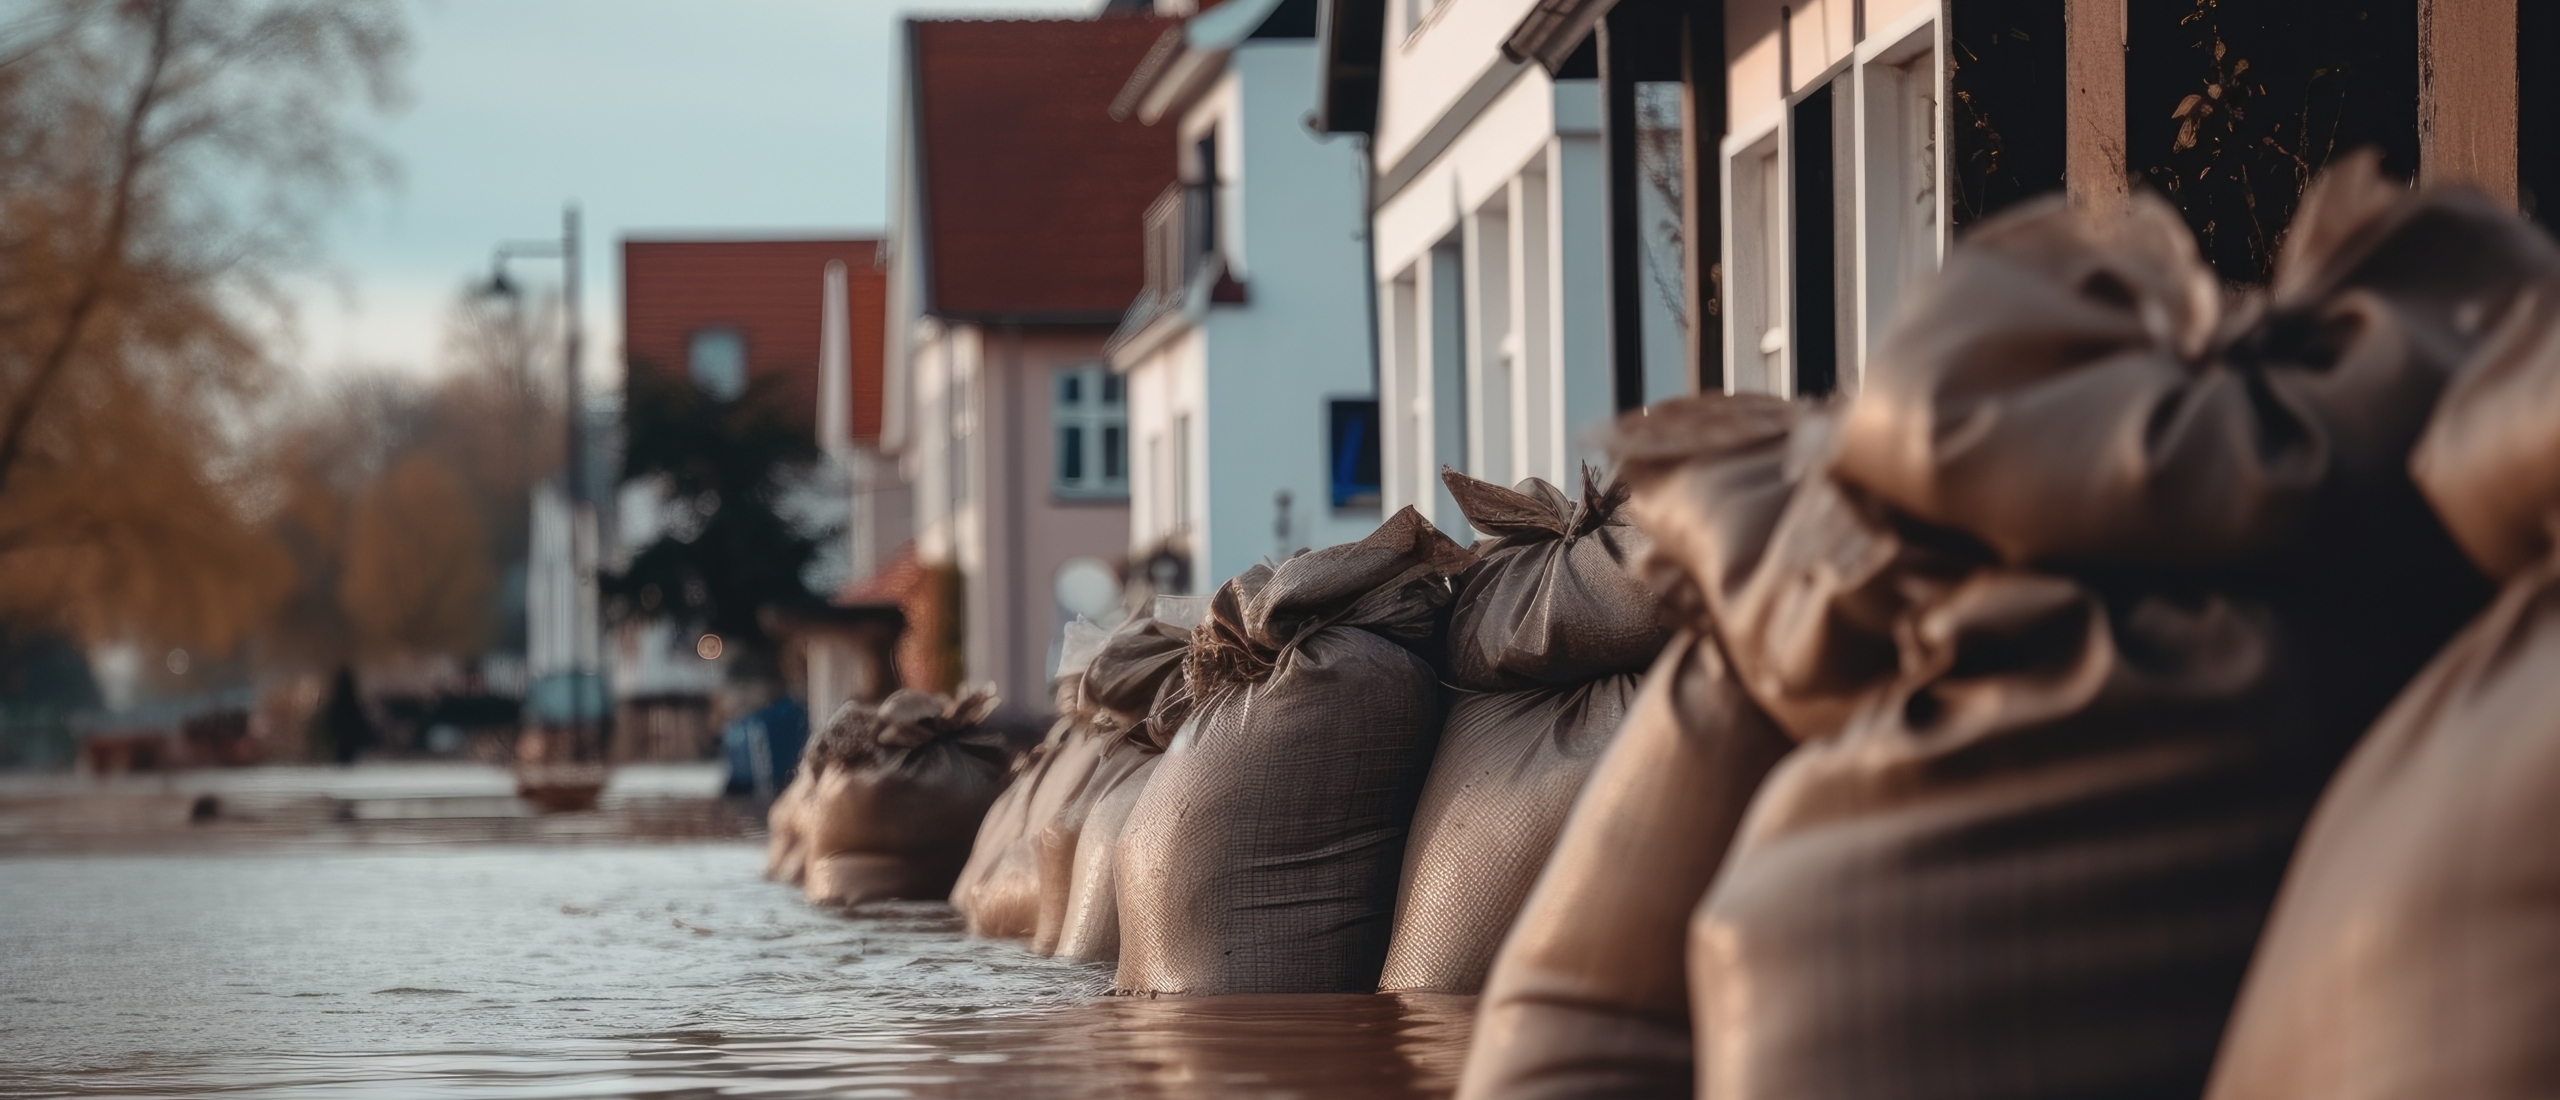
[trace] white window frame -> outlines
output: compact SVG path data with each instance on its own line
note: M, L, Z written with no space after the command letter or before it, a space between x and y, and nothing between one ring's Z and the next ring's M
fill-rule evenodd
M1835 201L1852 203L1853 331L1838 349L1836 381L1842 393L1854 390L1903 293L1920 273L1937 270L1950 243L1949 228L1945 19L1938 5L1927 5L1869 34L1831 71L1785 91L1780 104L1738 128L1720 144L1727 391L1796 396L1793 351L1795 328L1793 225L1794 108L1811 89L1833 81L1833 94L1850 96L1851 132L1833 134L1853 151L1851 172L1835 181ZM1934 224L1915 226L1892 197L1907 193L1907 179L1896 176L1912 146L1894 111L1904 105L1904 67L1923 57L1929 58L1932 130L1924 142L1933 204L1925 220ZM1926 242L1921 256L1909 255L1914 235Z
M1936 271L1949 245L1950 217L1945 139L1947 110L1945 22L1935 10L1925 8L1860 42L1854 53L1857 167L1856 334L1851 361L1841 373L1844 385L1861 376L1906 290L1922 273ZM1912 98L1925 65L1927 134L1911 133ZM1925 210L1903 198L1915 192L1914 184L1924 184L1930 201Z
M1056 498L1074 500L1125 499L1129 493L1128 400L1125 381L1100 362L1054 368L1050 373L1049 396L1051 411L1051 488ZM1070 481L1062 463L1063 445L1070 430L1079 431L1078 442L1082 476ZM1117 428L1121 439L1120 471L1115 478L1107 472L1105 434ZM1103 395L1108 384L1122 387L1118 403L1106 405ZM1077 383L1078 399L1070 405L1062 392L1070 379Z
M1788 107L1784 105L1724 140L1721 154L1724 204L1723 264L1726 325L1724 331L1728 392L1788 393L1792 389L1787 318L1790 301L1791 251L1788 247L1789 210L1786 127L1781 124Z

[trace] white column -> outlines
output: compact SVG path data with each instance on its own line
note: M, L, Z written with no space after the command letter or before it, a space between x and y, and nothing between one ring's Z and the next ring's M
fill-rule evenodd
M1517 444L1515 478L1535 475L1572 490L1571 473L1562 461L1566 446L1561 378L1553 367L1548 191L1542 158L1507 183L1510 238L1510 315L1513 320L1507 346L1512 356L1512 431Z
M1508 486L1523 474L1515 461L1513 337L1510 303L1511 236L1504 195L1500 194L1463 220L1462 252L1466 275L1464 313L1469 335L1465 343L1467 441L1465 470L1472 476Z

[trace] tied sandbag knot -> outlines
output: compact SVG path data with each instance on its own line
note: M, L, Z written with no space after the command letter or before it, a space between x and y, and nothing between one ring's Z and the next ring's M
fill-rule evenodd
M998 758L1003 755L998 735L982 725L1000 703L990 686L978 686L955 698L902 688L874 707L851 701L841 706L818 737L812 739L804 760L814 769L894 766L914 750L951 737L962 750Z

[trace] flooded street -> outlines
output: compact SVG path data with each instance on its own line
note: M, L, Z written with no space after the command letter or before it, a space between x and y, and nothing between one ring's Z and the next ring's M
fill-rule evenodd
M792 890L761 880L762 847L754 839L630 841L594 836L595 822L712 819L683 799L660 797L541 822L584 842L527 843L506 819L384 824L365 798L339 821L207 840L202 829L100 851L48 855L20 814L0 887L0 1095L519 1096L980 1096L1431 1097L1451 1089L1471 1016L1468 999L1313 996L1149 1001L1106 997L1111 969L1035 957L1011 943L968 940L945 906L902 903L837 914L808 908ZM387 783L372 790L415 807L481 794L426 794Z

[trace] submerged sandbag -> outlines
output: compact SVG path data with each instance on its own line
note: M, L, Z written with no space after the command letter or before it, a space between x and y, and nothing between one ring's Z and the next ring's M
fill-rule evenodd
M1000 790L1007 754L998 733L981 725L995 707L995 696L981 689L956 699L902 688L877 705L846 703L814 740L804 763L812 781L807 795L808 855L805 891L812 903L845 904L891 898L938 899L948 895L984 814Z
M1813 632L1797 661L1744 668L1715 637L1710 607L1740 623L1785 619L1793 601L1866 586L1868 553L1848 553L1821 583L1778 585L1751 570L1768 556L1779 517L1801 493L1819 497L1824 482L1807 476L1809 443L1826 439L1827 420L1774 397L1713 397L1670 402L1622 420L1610 443L1619 476L1632 492L1625 508L1647 537L1634 566L1690 626L1646 675L1638 701L1580 795L1534 890L1502 946L1487 980L1460 1096L1471 1099L1686 1096L1695 1078L1689 990L1682 960L1692 912L1714 877L1756 788L1793 743L1741 683L1751 674L1801 722L1836 721L1839 708L1815 703L1815 697L1874 680L1876 669L1835 633Z
M1034 936L1041 901L1038 835L1044 822L1081 787L1099 753L1088 741L1093 713L1082 687L1084 669L1106 633L1081 617L1067 626L1053 690L1060 713L1043 740L1014 761L1008 782L983 821L948 900L973 935L992 938L1028 938Z
M1081 800L1083 815L1068 857L1068 878L1060 900L1058 933L1050 954L1090 961L1117 961L1121 942L1117 866L1118 845L1131 812L1141 798L1162 754L1125 739L1109 746Z
M1437 677L1411 647L1432 642L1450 594L1448 579L1469 564L1468 554L1407 507L1359 542L1296 555L1275 570L1259 566L1219 588L1208 620L1195 630L1184 668L1192 713L1156 766L1120 837L1117 867L1121 990L1148 993L1366 992L1375 990L1389 935L1405 832L1428 765L1440 718Z
M1078 857L1094 808L1129 781L1144 759L1161 750L1149 722L1159 700L1180 683L1180 662L1188 646L1188 630L1147 615L1135 615L1101 641L1083 674L1083 697L1090 713L1086 734L1096 757L1084 780L1034 832L1040 894L1037 925L1030 945L1037 954L1058 954L1068 937L1071 914L1078 913ZM1079 930L1070 958L1116 958L1116 912L1107 924ZM1114 888L1106 867L1090 874L1083 917L1088 924L1102 917L1090 909L1091 904L1112 905ZM1125 817L1125 806L1105 822L1112 844Z
M1458 1095L1469 1100L1561 1100L1686 1097L1693 1081L1688 993L1680 964L1692 911L1712 879L1756 785L1792 744L1742 691L1714 639L1683 633L1661 654L1625 722L1590 776L1490 972Z
M2431 1100L2442 1097L2506 1100L2560 1096L2560 843L2560 625L2560 558L2552 542L2560 515L2560 282L2541 282L2443 399L2412 463L2418 485L2475 562L2505 585L2493 604L2448 645L2376 723L2325 793L2291 865L2217 1059L2208 1100Z
M1454 693L1406 845L1393 936L1380 981L1383 991L1478 993L1501 941L1544 864L1584 779L1625 717L1643 669L1660 653L1671 632L1661 602L1629 569L1646 543L1618 513L1624 489L1601 490L1587 470L1578 504L1535 477L1512 490L1444 470L1443 478L1472 527L1491 536L1455 587L1446 642L1448 681Z
M981 937L1026 939L1034 936L1039 924L1043 896L1040 834L1050 819L1082 790L1106 747L1081 713L1059 719L1046 741L1030 757L1032 763L1014 778L1007 791L1020 791L989 850L985 870L966 895L967 906L962 910L970 933Z
M1796 493L1754 572L1776 576L1775 592L1828 583L1833 595L1766 618L1718 615L1745 683L1803 744L1771 773L1692 927L1689 960L1702 1095L1720 1100L1816 1097L2141 1097L2197 1095L2283 868L2315 795L2381 706L2479 602L2482 589L2423 510L2404 464L2437 394L2546 251L2482 200L2399 189L2360 157L2313 187L2293 225L2271 293L2227 302L2174 211L2146 196L2121 225L2093 226L2055 200L1979 226L1910 300L1841 416L1827 494ZM1825 637L1844 663L1892 669L1888 690L1762 695L1787 683L1762 678ZM1869 583L1841 584L1842 565L1925 544L1935 559L1889 565ZM1822 539L1790 537L1818 520L1839 525ZM1846 715L1835 729L1789 716Z
M806 767L798 771L768 809L768 844L765 877L773 881L799 886L805 876L808 839L805 802L810 783Z

